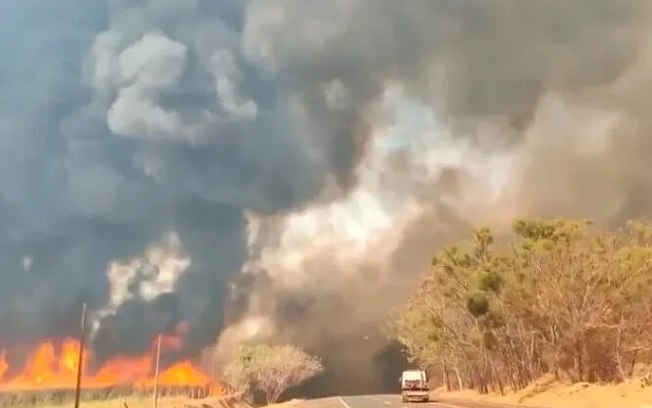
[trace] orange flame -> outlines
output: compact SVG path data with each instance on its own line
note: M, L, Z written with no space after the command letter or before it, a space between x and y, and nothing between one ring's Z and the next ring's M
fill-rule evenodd
M9 374L17 370L12 370L5 357L6 352L0 352L0 391L63 389L75 389L76 383L80 342L73 339L67 339L58 344L48 341L42 343L28 356L25 366L15 374ZM151 387L155 384L154 371L154 352L140 357L116 357L106 362L97 370L90 372L88 366L92 359L92 352L84 350L83 357L82 388L106 388L114 386ZM164 386L189 386L206 387L212 390L220 390L216 385L211 383L211 379L189 361L180 361L167 368L162 368L159 374L159 385ZM179 341L172 336L162 336L161 349L166 350L180 347Z
M4 352L0 354L0 382L1 382L3 378L9 367L9 366L6 361L5 354Z

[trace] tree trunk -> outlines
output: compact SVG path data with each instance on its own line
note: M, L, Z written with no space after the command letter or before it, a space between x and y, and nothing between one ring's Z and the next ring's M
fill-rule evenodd
M635 367L637 360L638 354L638 350L634 350L631 361L628 373L628 378L631 378L634 374Z
M458 388L460 391L463 390L463 384L462 379L460 375L459 369L455 365L454 370L457 378Z
M623 325L623 317L621 313L619 328L618 326L616 345L615 348L615 357L619 375L620 377L620 381L625 381L627 375L625 371L624 364L621 354L622 339Z
M576 382L580 382L584 380L584 368L583 351L583 347L581 341L577 340L575 346L575 354L576 352L575 361L576 366L575 369L577 377Z
M282 386L277 387L279 388L271 390L271 395L267 402L268 405L276 403L285 390L286 388Z
M620 350L616 349L615 354L615 358L618 371L619 379L619 381L625 381L627 377L621 356Z
M488 390L484 371L485 370L479 369L477 373L477 378L478 390L480 394L488 394Z
M505 395L504 385L500 374L498 373L494 375L498 386L499 392L500 390L501 395Z

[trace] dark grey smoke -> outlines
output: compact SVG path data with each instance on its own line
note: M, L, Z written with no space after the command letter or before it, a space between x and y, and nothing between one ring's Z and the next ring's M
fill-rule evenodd
M108 264L137 256L169 230L177 232L193 263L174 291L152 300L131 298L100 323L94 346L103 356L147 350L155 332L173 329L179 321L189 322L185 352L193 353L212 342L222 326L227 283L255 253L247 253L245 212L280 215L277 228L283 228L282 215L306 207L310 202L330 200L356 187L356 166L366 154L375 111L386 84L402 83L412 97L427 104L458 138L474 140L488 153L515 149L528 163L522 168L529 173L517 188L530 213L586 213L610 222L628 215L646 214L652 199L652 188L646 171L650 149L646 71L645 48L650 16L649 1L478 0L183 0L61 0L54 2L11 0L0 2L0 335L0 344L8 346L76 333L81 302L87 301L94 312L103 309L109 300ZM285 325L280 337L299 341L348 367L339 346L386 317L383 294L394 286L373 287L373 268L348 279L334 279L330 285L313 284L300 293L276 293L274 283L257 280L239 288L229 323L244 315L250 288L272 297L276 321ZM389 269L398 273L409 266L408 283L434 246L466 227L465 216L436 201L447 189L414 182L398 160L387 188L413 189L425 207L423 222L405 230L404 242ZM541 98L554 92L621 115L611 150L589 157L564 145L566 127L555 128L555 105L541 114ZM373 300L349 326L334 317L350 311L349 295L368 293ZM309 260L316 276L334 276L338 269L324 256ZM478 130L482 123L497 124L499 131L482 138ZM642 64L627 82L614 85L636 63ZM273 227L255 252L276 241ZM563 180L550 178L550 164L567 175ZM390 297L395 305L408 288L402 287ZM369 351L383 350L387 341L379 339ZM424 232L427 220L435 220L440 227ZM556 195L541 186L554 181ZM363 342L345 350L366 349ZM351 285L343 298L341 285Z
M239 47L245 4L228 1L100 1L69 0L50 4L34 1L11 1L0 4L0 49L4 52L0 68L0 276L0 342L7 346L76 334L82 302L87 301L92 311L103 309L110 298L106 271L111 261L135 257L167 231L176 231L193 263L173 292L151 301L135 298L123 303L113 315L103 319L94 339L101 355L142 352L150 346L154 333L171 329L180 321L191 323L184 346L191 354L213 341L221 324L225 284L240 269L245 256L243 210L267 213L289 210L313 196L331 168L326 162L308 156L301 132L294 131L286 107L276 102L283 92L275 80L244 59Z
M245 32L245 51L302 92L304 106L328 119L328 100L318 103L304 90L317 83L327 86L337 83L358 111L374 112L383 86L400 82L412 98L431 106L436 116L460 141L470 141L488 156L507 152L513 155L513 170L499 200L486 195L469 205L467 196L477 179L461 170L441 173L445 176L421 182L422 176L404 162L411 159L398 156L382 179L386 190L397 194L409 190L422 206L422 214L406 229L396 230L402 242L386 265L372 267L339 263L336 253L347 251L347 245L305 255L296 270L305 270L306 284L288 290L285 282L274 283L265 271L258 271L258 282L245 282L254 294L252 317L267 309L277 329L272 338L299 343L322 354L333 371L321 383L320 391L379 390L394 377L378 378L372 355L387 345L387 340L373 334L388 318L427 267L432 251L469 231L478 220L492 225L526 215L579 216L593 218L603 224L618 223L629 217L650 215L652 187L647 176L650 136L649 105L645 101L650 81L650 2L481 1L335 1L331 2L281 0L252 2ZM325 128L324 141L336 134L328 120L309 133L317 136ZM373 249L367 254L370 262L378 255Z

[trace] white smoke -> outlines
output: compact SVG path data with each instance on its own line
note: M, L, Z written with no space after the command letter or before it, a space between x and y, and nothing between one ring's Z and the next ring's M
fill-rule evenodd
M359 168L359 184L349 195L333 202L316 204L285 216L275 244L270 244L264 228L265 223L279 223L279 218L249 215L249 248L257 248L261 239L266 242L256 258L246 264L242 273L250 274L264 273L271 282L250 294L247 314L237 323L222 333L218 342L220 352L238 342L250 339L280 336L287 327L273 325L273 292L306 293L328 293L341 290L343 296L353 296L348 322L357 318L374 320L378 313L378 296L383 296L382 291L394 285L411 287L411 279L399 280L392 269L391 259L404 239L407 228L431 210L427 203L432 194L424 186L433 186L447 168L462 170L472 182L463 184L465 190L448 199L461 212L469 211L468 219L481 219L490 213L506 185L514 162L510 154L487 155L469 142L456 138L439 121L431 109L409 98L400 86L390 86L384 93L373 133L373 141ZM356 280L369 268L381 271L361 292L351 292L343 282ZM319 265L311 260L324 258L335 267L327 276L318 272ZM266 329L252 330L254 321ZM383 310L391 306L389 294ZM320 335L306 330L305 337ZM448 197L438 196L439 201L446 202Z
M258 114L257 106L253 100L247 99L240 94L237 89L237 84L242 80L242 76L237 67L234 54L230 51L226 49L217 49L213 53L208 64L207 69L214 75L216 92L219 97L222 108L232 117L248 121L255 120Z
M122 51L118 57L118 64L120 75L120 89L116 98L109 109L107 120L109 126L115 134L127 136L152 135L162 135L170 137L179 132L183 126L182 121L178 114L162 107L158 100L158 93L178 84L184 69L186 58L186 49L184 45L169 39L163 35L147 34L138 41Z
M116 134L129 137L152 138L157 141L179 138L191 143L199 143L219 126L229 122L252 121L257 118L258 108L255 101L243 94L239 89L243 78L237 58L237 44L236 35L225 28L225 23L219 20L203 19L196 15L199 6L189 4L178 9L167 2L149 1L141 6L117 7L109 30L99 33L96 37L87 57L87 78L95 92L95 108L104 116L111 131ZM190 64L195 58L200 62L203 70L213 77L215 100L199 109L178 109L165 103L171 96L188 91L188 87L197 84L182 84L184 77L193 73ZM175 12L181 13L176 17L179 30L176 37L159 29L162 22L158 20ZM194 27L184 25L199 18Z
M191 265L191 260L185 251L176 233L171 232L164 235L161 240L150 245L141 255L131 259L117 260L109 265L107 272L110 290L108 304L97 312L94 321L94 328L97 329L101 319L114 314L119 307L132 299L142 299L149 302L155 299L162 294L174 292L178 281Z

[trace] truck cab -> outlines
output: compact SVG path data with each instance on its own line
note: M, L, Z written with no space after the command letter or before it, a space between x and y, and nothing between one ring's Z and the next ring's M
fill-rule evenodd
M407 402L412 400L416 400L424 402L429 402L430 389L426 372L422 370L405 370L400 377L402 401Z

